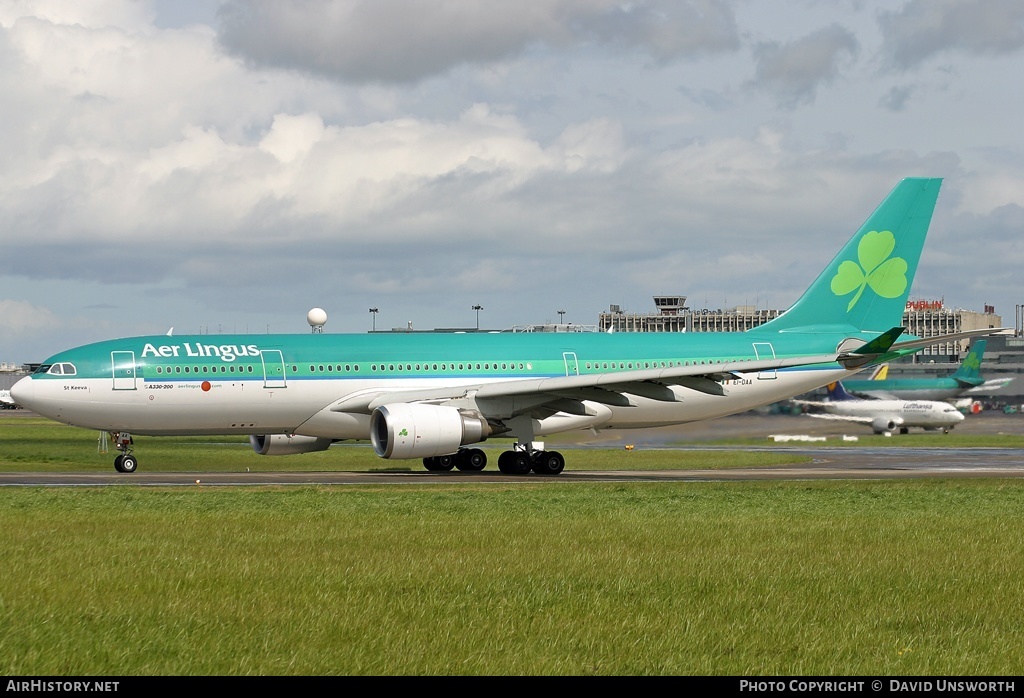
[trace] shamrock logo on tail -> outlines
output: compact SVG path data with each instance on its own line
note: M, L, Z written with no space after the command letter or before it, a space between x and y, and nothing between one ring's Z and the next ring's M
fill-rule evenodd
M831 282L831 290L838 296L843 296L856 291L847 308L848 313L860 299L866 287L870 287L876 294L885 298L897 298L906 290L908 283L906 272L908 268L906 260L900 257L889 258L895 248L895 238L891 231L870 231L862 237L858 245L858 263L849 260L842 262Z
M403 428L399 433L399 436L408 436L408 432L407 429Z

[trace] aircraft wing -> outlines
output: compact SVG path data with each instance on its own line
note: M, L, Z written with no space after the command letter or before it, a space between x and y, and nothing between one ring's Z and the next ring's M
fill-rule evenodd
M878 390L870 389L872 390L850 390L851 393L864 399L871 399L875 400L886 399L890 399L894 400L901 399L896 395L888 391Z
M632 403L627 395L636 395L669 402L679 400L668 386L681 386L709 394L725 395L721 381L740 379L742 374L798 366L835 363L839 357L836 353L785 359L765 359L663 368L629 370L602 373L492 382L402 391L374 391L344 398L330 408L336 412L368 413L382 405L398 402L444 402L466 398L481 400L533 396L541 396L556 400L577 401L588 400L605 404L628 406Z
M842 415L827 413L808 413L807 415L815 418L828 420L853 422L865 424L872 424L877 417L872 417L864 415ZM889 418L897 427L903 423L902 418L896 417Z
M343 398L330 407L330 411L369 414L376 408L391 403L445 403L462 399L495 400L510 398L529 398L533 406L557 402L561 411L584 410L580 402L584 400L616 406L632 406L629 394L670 402L679 400L668 386L681 386L712 395L726 395L722 382L741 378L741 374L793 367L835 363L851 368L893 359L931 345L961 338L991 333L998 330L977 330L894 344L904 328L892 328L854 350L836 354L811 355L786 359L762 359L589 374L513 380L437 387L420 390L372 390Z

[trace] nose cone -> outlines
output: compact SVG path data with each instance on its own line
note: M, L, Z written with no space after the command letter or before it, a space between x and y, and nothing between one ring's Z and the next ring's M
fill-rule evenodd
M13 385L10 391L11 398L20 406L27 409L33 409L34 385L31 376L26 376Z

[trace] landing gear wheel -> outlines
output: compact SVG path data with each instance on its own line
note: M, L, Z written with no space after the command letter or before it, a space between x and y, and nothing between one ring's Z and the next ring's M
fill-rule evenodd
M455 465L455 459L453 455L446 455L442 456L428 457L423 459L423 465L428 470L434 472L450 471Z
M532 467L532 463L528 454L522 451L504 451L499 458L499 469L503 474L524 475L529 473Z
M138 462L133 455L127 454L122 457L121 464L121 472L127 473L131 473L135 472L138 466Z
M114 467L117 472L126 473L132 473L136 471L138 466L138 463L134 456L130 454L121 454L114 458Z
M558 451L540 451L535 457L532 466L534 472L541 475L555 475L559 474L564 470L565 464L564 458Z
M471 472L476 472L481 471L486 467L487 459L485 452L477 448L460 450L456 457L455 465L460 471Z
M509 463L510 459L513 454L511 451L504 451L499 455L498 462L498 468L501 473L506 474L512 474Z

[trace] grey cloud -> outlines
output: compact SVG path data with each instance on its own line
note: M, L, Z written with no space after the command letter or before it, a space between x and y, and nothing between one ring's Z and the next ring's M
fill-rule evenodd
M900 112L905 108L909 100L915 89L910 86L893 86L879 101L880 106L894 112Z
M843 60L854 57L858 51L858 42L852 33L839 25L831 25L788 43L766 42L755 47L754 52L756 63L754 87L772 93L782 106L790 108L813 102L820 85L828 83L836 78Z
M660 61L739 48L738 32L731 6L723 0L640 0L626 5L608 0L532 0L528 3L512 3L496 0L454 4L437 0L306 0L299 2L230 0L221 8L219 40L224 49L256 65L300 70L347 82L415 82L463 64L488 64L518 55L532 45L579 46L594 42L628 51L642 52Z
M1017 0L911 0L900 11L879 13L879 23L883 38L882 53L889 67L896 69L912 68L934 55L949 51L958 51L974 54L995 55L1019 51L1024 45L1024 4Z
M613 5L605 11L591 11L585 3L579 5L580 14L573 21L580 30L579 34L591 33L600 42L648 52L656 58L666 61L682 57L738 49L739 41L735 18L728 4L714 0L692 0L686 3L675 0L649 0L629 4Z

